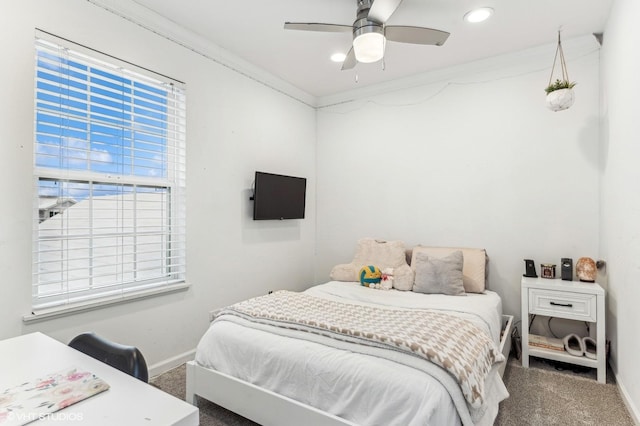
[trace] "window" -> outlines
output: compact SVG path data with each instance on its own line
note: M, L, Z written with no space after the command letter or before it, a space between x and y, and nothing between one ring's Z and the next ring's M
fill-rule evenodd
M44 34L36 40L34 171L33 313L122 299L173 288L185 281L185 91L181 84L91 50Z

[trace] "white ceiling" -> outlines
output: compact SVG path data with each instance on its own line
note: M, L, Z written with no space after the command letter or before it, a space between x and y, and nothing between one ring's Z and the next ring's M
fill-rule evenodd
M437 69L546 44L555 43L558 29L562 29L562 38L565 39L603 31L613 0L404 0L387 23L391 25L407 25L428 27L451 32L450 37L442 47L406 44L389 42L386 50L384 71L380 62L373 64L358 64L354 70L340 71L341 65L329 61L331 53L348 51L352 36L348 33L323 33L283 30L284 21L333 23L351 25L355 17L357 0L131 0L185 28L314 96L322 97L431 70ZM481 24L470 24L463 21L463 15L473 8L491 6L495 11L491 19Z

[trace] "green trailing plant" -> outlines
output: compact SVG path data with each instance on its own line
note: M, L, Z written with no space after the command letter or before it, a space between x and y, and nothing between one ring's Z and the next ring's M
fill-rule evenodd
M576 84L575 82L569 82L568 80L564 80L556 79L555 81L545 88L545 92L548 94L554 91L562 89L569 89L573 88Z

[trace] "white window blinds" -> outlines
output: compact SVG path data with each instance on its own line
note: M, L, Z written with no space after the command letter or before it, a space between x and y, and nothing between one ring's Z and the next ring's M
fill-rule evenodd
M66 42L36 38L36 49L34 173L33 312L52 307L125 297L134 293L173 285L185 280L185 91L180 83L139 70L134 66Z

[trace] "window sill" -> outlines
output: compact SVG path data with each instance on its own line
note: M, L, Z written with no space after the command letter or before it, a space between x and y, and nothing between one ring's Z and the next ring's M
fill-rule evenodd
M24 315L22 319L24 323L31 323L70 315L74 314L103 308L109 306L127 303L133 301L187 290L191 286L185 282L180 282L166 287L156 288L129 293L124 296L117 296L90 301L58 306L41 310Z

